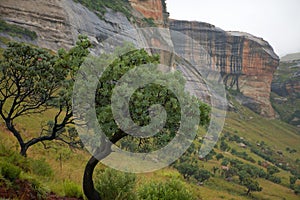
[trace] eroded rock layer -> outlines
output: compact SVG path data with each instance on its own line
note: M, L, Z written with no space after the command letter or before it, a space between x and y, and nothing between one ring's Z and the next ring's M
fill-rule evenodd
M133 14L139 13L140 17L152 18L158 27L169 27L173 30L178 31L189 36L193 39L206 50L209 56L208 61L210 67L217 68L220 72L228 89L238 90L242 94L240 99L242 103L249 106L256 112L268 117L274 117L274 112L269 100L272 77L275 70L278 65L278 58L269 44L264 40L245 33L235 32L226 32L208 23L169 20L166 8L165 0L129 0L130 3L133 8ZM129 19L124 14L107 9L107 11L101 19L93 12L82 5L71 0L6 0L0 2L0 17L9 23L19 25L37 33L37 41L34 43L42 47L54 50L61 48L69 48L74 45L78 34L87 34L94 44L99 46L105 40L115 34L119 34L130 41L136 41L136 35L124 32L126 30L133 30L139 26ZM168 65L172 63L172 56L165 54L161 54L161 60ZM161 41L168 43L172 42L167 34L159 35ZM185 47L187 54L193 49L193 44L187 43ZM156 42L156 40L145 40L145 42ZM203 58L202 54L199 58Z
M274 52L272 48L267 42L262 39L246 33L238 32L226 32L221 29L209 24L201 22L192 22L186 21L170 20L170 29L180 32L190 37L194 42L187 42L186 47L187 52L199 45L205 49L210 56L208 62L211 68L215 68L219 70L224 80L224 82L227 88L243 93L244 98L239 98L241 102L257 112L267 117L274 117L275 114L270 102L270 97L271 85L273 74L278 66L279 58Z

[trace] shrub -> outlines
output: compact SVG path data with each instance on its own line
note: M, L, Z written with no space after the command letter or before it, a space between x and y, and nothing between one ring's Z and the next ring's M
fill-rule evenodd
M221 150L225 152L225 151L229 151L230 150L230 146L224 141L221 141L220 148Z
M27 172L30 170L30 163L28 159L29 158L25 158L18 153L7 147L2 143L0 145L0 158L3 158L3 162L11 163L11 164L19 167L23 170Z
M195 175L194 176L197 181L202 182L203 182L209 179L211 175L210 172L204 169L198 169Z
M135 186L136 175L134 174L120 172L113 169L108 168L103 171L98 171L96 172L95 183L95 187L96 189L100 194L103 200L121 200L125 199L128 200L132 200L136 199L136 195L133 189Z
M268 180L274 183L279 184L281 183L281 178L279 177L274 176L270 175L269 175L265 178Z
M151 182L147 184L141 186L138 190L138 195L139 199L150 200L192 200L196 198L191 195L191 193L186 187L183 182L180 181L175 179L171 179L170 181L164 182Z
M294 188L294 193L298 195L299 193L300 195L300 185L296 185Z
M20 176L21 170L20 168L9 163L3 163L5 162L1 163L0 164L1 174L4 178L9 180L12 181L16 180Z
M47 195L50 191L49 189L42 184L37 180L33 178L27 174L23 174L20 176L20 180L21 179L30 183L32 190L34 190L35 191L37 195L37 199L46 199Z
M277 167L273 166L271 166L271 165L267 167L267 172L271 175L275 174L276 173L280 172L280 171Z
M71 181L67 180L66 182L65 180L63 184L65 196L67 197L82 198L83 196L83 194L80 186L77 184Z
M32 173L36 174L37 175L47 177L51 177L53 175L53 171L51 167L45 160L46 159L38 159L40 160L36 160L32 161L31 165L31 169Z

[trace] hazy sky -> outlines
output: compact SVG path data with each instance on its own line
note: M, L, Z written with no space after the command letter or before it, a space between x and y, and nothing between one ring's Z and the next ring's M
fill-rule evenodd
M227 31L240 31L247 32L264 39L269 42L279 56L282 56L288 53L300 52L300 0L167 0L167 8L170 13L170 17L174 19L191 20L201 21L210 23Z

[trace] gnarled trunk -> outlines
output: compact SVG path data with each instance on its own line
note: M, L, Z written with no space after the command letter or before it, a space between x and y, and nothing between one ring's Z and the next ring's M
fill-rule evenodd
M100 161L93 156L92 156L88 162L85 168L83 180L83 189L84 193L89 200L101 200L101 198L99 194L95 189L93 179L93 173L96 166L98 163Z
M90 200L101 200L100 194L97 192L94 186L93 177L93 173L96 166L99 162L101 160L107 157L111 152L111 145L114 144L121 139L126 136L127 136L127 134L123 132L118 132L109 140L111 141L106 141L106 138L104 137L101 138L101 144L100 148L97 148L95 153L93 154L96 156L92 156L89 160L85 168L83 180L83 190L86 197Z

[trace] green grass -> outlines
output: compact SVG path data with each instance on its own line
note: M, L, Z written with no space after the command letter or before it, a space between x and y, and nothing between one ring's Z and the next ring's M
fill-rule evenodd
M76 2L80 3L85 6L92 11L93 11L102 19L104 19L104 16L107 10L106 11L107 8L111 9L116 12L119 12L123 13L129 20L132 16L131 9L131 7L128 1L129 0L103 0L99 1L87 0L73 0Z
M257 141L264 141L266 145L275 151L280 150L283 152L284 158L293 162L298 158L300 159L300 148L299 144L300 138L300 134L298 129L281 121L265 119L242 106L236 104L237 112L229 112L226 119L223 134L228 133L232 135L237 135L244 138L252 144L256 144ZM49 176L41 174L39 170L35 173L30 171L24 174L40 181L43 186L41 190L51 191L61 196L65 195L66 191L75 195L80 195L79 188L82 183L82 179L85 165L90 156L85 150L71 150L66 146L56 143L47 143L52 148L45 150L41 143L28 150L28 158L38 160L37 162L46 162L51 168L54 173L49 172ZM234 182L229 182L220 177L220 172L218 171L215 176L206 181L203 186L199 186L194 182L186 182L187 187L200 199L206 199L210 200L221 199L234 199L238 200L255 199L299 199L289 187L288 189L290 172L281 169L276 175L282 179L282 184L275 184L269 181L263 179L259 179L259 183L263 187L263 191L259 192L253 192L252 197L245 196L246 188ZM18 127L22 128L28 137L39 133L41 121L47 121L54 114L54 110L42 114L26 117L18 121ZM137 186L153 180L161 181L173 178L184 180L182 176L174 168L165 168L155 172L144 174L139 174L137 180ZM228 142L229 146L240 152L244 151L257 162L255 164L235 156L228 152L223 152L215 148L216 153L222 153L226 158L237 159L247 164L250 164L266 170L257 164L258 160L264 161L264 159L251 152L249 148L244 149L238 146L237 142ZM18 146L14 137L1 124L0 133L1 143L11 151L18 152ZM200 166L212 172L214 166L220 167L222 159L218 161L214 159L207 162L202 161ZM298 152L291 154L286 151L286 146L296 150ZM104 168L100 163L97 169ZM66 182L72 182L67 187ZM24 176L23 172L20 176Z

